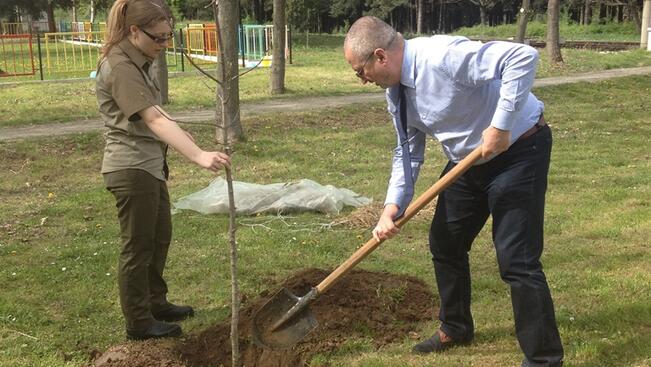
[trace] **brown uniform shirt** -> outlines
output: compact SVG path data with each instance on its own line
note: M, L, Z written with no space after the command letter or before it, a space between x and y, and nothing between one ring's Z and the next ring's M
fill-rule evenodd
M164 167L167 146L153 133L141 118L138 112L151 106L160 104L160 92L156 79L150 74L152 61L125 39L120 43L112 48L106 58L102 60L96 77L96 92L100 114L109 130L106 134L106 144L101 172L108 173L126 169L140 169L146 171L159 180L165 180Z

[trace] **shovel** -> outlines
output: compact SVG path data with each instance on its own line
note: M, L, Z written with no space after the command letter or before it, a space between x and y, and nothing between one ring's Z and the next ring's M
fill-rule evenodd
M289 349L319 325L314 316L310 311L308 305L320 295L325 292L337 281L379 246L384 240L377 241L375 238L371 238L319 284L302 297L297 297L288 290L284 288L278 292L258 310L254 316L252 330L253 341L258 345L273 350ZM430 202L471 167L481 156L481 146L479 146L408 206L403 216L396 221L395 225L400 228Z

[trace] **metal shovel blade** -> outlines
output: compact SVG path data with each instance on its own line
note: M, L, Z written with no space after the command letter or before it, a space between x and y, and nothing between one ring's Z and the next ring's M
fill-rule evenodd
M258 345L273 350L281 350L290 348L315 329L318 323L306 304L298 308L295 306L301 303L301 298L294 295L284 287L278 292L255 313L253 320L252 331L253 341ZM293 314L288 320L282 320L283 317L289 313Z

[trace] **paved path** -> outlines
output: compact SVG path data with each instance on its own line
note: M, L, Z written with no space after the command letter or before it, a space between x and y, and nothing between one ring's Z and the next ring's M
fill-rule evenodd
M384 100L384 92L368 93L342 96L320 97L313 97L271 100L255 103L242 103L241 108L241 116L246 117L273 112L305 111L363 103L379 102ZM35 125L11 128L0 128L0 141L16 140L37 137L89 132L103 129L103 122L98 118L79 121L74 121L63 123ZM651 67L636 67L638 68L615 69L568 76L554 77L538 79L534 82L534 87L540 87L580 82L594 82L607 79L627 76L651 74ZM191 122L208 121L214 119L214 110L202 110L189 112L178 112L171 114L178 120Z

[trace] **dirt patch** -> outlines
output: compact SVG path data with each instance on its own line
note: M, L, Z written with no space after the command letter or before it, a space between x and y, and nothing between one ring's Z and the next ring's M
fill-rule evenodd
M251 322L255 313L276 291L264 292L244 306L240 312L240 350L244 367L295 367L306 366L315 354L334 351L350 340L368 339L377 348L387 344L401 341L406 336L418 337L415 331L420 323L432 319L435 310L434 299L429 286L419 279L409 276L361 270L353 270L328 291L317 298L310 306L319 323L318 327L291 350L276 352L265 350L253 344L250 338ZM156 366L177 367L231 366L230 325L227 320L181 340L151 341L144 343L129 343L113 347L106 352L95 357L93 366L102 367L152 367ZM307 269L286 280L282 286L301 296L327 276L330 272L319 269Z

